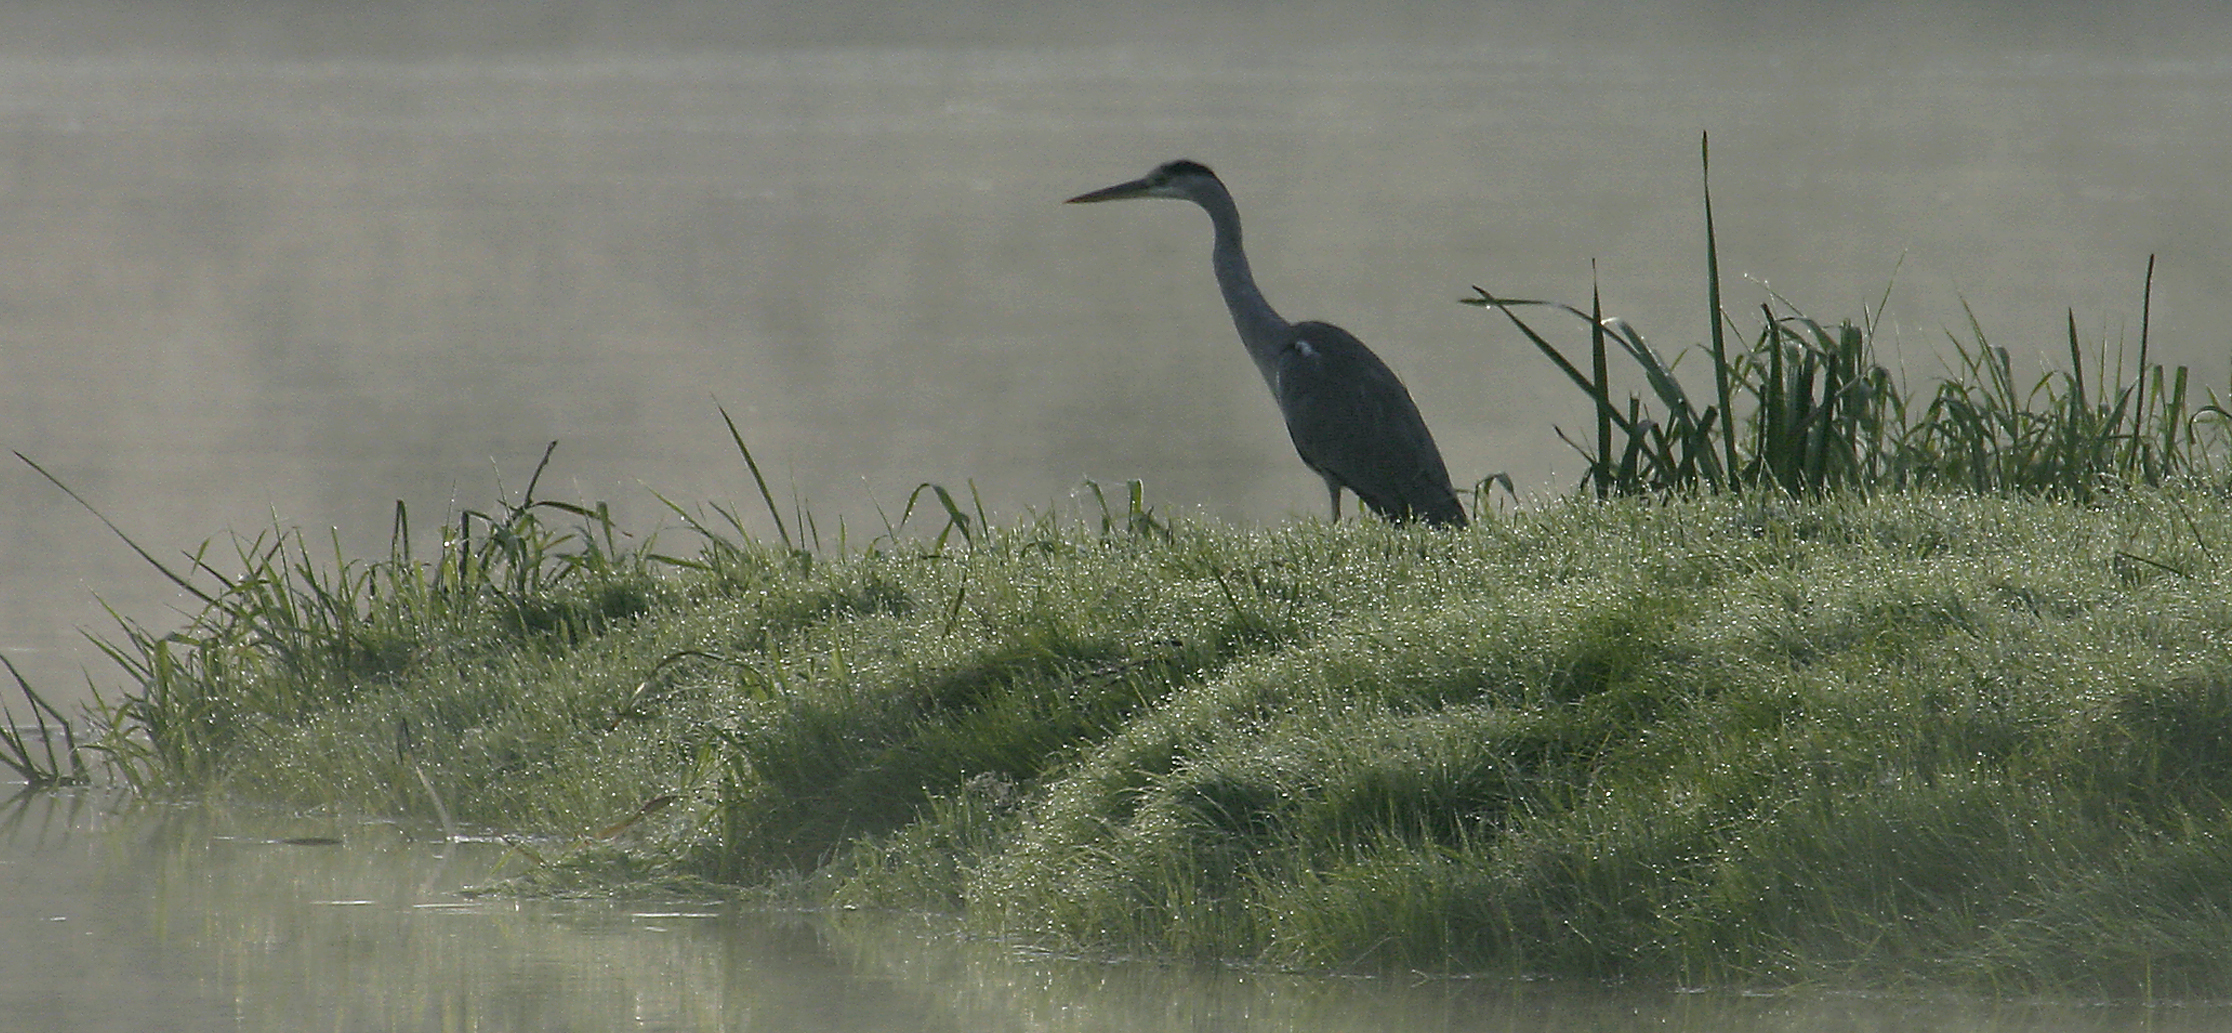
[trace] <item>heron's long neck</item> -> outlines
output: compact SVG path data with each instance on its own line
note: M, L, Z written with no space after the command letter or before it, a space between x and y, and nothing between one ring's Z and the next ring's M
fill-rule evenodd
M1212 259L1217 280L1242 342L1268 384L1273 380L1279 351L1286 346L1289 326L1269 305L1255 284L1242 244L1241 228L1237 208L1227 191L1219 184L1194 198L1211 216L1215 232Z

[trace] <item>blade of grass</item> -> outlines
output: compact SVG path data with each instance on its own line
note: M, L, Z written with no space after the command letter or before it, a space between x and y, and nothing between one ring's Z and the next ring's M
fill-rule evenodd
M744 458L755 483L777 527L779 536L787 550L795 550L795 546L763 475L753 456L745 444L733 419L723 407L717 407L731 436L733 442Z
M21 452L15 452L16 457L29 466L96 517L137 554L176 586L206 604L217 605L217 599L209 595L165 564L155 558L112 521L57 477Z
M1721 419L1721 434L1725 451L1726 469L1732 474L1738 467L1737 445L1734 431L1731 377L1724 339L1721 280L1710 190L1709 134L1701 133L1700 148L1706 235L1710 340L1715 369L1715 379Z
M1596 260L1591 259L1592 287L1590 320L1592 369L1597 426L1597 452L1592 474L1599 499L1608 496L1612 485L1611 430L1614 412L1609 403L1610 387L1600 285L1598 280Z
M89 781L71 722L33 689L22 673L4 654L0 654L0 666L4 666L27 702L44 758L34 756L22 730L16 724L11 709L0 704L0 763L14 770L34 789L83 784ZM59 755L55 746L57 730L65 744ZM55 728L48 725L50 716L56 723Z
M2152 287L2156 256L2150 253L2143 281L2141 322L2138 350L2137 400L2134 411L2135 415L2131 433L2131 455L2135 464L2144 462L2143 452L2148 435L2145 423L2148 412L2146 401L2149 363Z

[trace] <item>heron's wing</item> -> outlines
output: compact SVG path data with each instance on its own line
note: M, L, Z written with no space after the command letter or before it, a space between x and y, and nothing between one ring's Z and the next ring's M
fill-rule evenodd
M1306 464L1350 490L1375 511L1397 520L1420 518L1437 523L1462 523L1464 518L1441 456L1407 389L1387 366L1352 334L1325 323L1303 323L1293 326L1294 339L1277 361L1275 393L1294 445Z

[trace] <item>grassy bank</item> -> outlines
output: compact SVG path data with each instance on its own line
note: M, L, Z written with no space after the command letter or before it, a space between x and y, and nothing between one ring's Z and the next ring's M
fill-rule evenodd
M1983 989L2157 995L2232 993L2232 648L2232 593L2220 558L2232 545L2232 502L2165 488L2072 503L1963 495L1570 500L1447 533L1364 522L1245 528L1119 512L993 528L948 509L946 531L812 552L731 537L683 555L620 539L587 511L525 506L457 527L440 556L322 564L284 534L242 550L253 576L204 583L213 605L195 627L118 644L137 680L106 745L146 787L560 837L532 848L549 869L687 873L731 884L778 883L833 904L951 911L975 930L1067 949L1243 960L1290 968L1521 973L1702 985L1941 983Z
M1885 985L1915 981L1995 992L2232 996L2232 598L2225 406L2149 356L2150 268L2132 366L2117 341L2085 345L2068 315L2070 367L2025 383L1972 319L1947 376L1915 390L1878 362L1873 319L1825 325L1775 297L1747 332L1725 310L1708 202L1704 305L1714 320L1692 385L1637 331L1601 309L1480 294L1587 398L1595 432L1568 436L1587 467L1576 497L1442 532L1367 521L1260 528L1157 518L1133 492L1092 512L995 527L944 490L926 488L872 541L787 525L761 483L779 540L752 539L730 512L674 510L693 535L684 549L626 538L601 511L533 499L452 518L434 556L415 556L401 508L392 556L353 561L282 530L164 571L207 606L187 629L126 632L111 650L132 684L99 720L112 767L151 792L223 793L341 816L377 815L547 837L521 849L543 886L673 875L779 888L822 904L949 912L976 932L1068 950L1242 961L1301 970L1477 972L1712 986ZM0 740L0 762L53 783L85 774L52 750L35 693L23 686L39 734ZM1573 356L1526 320L1544 313L1588 328Z

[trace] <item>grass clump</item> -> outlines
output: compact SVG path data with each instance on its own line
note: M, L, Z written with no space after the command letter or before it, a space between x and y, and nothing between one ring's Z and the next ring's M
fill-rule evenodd
M2068 369L2049 371L2024 387L2007 349L1993 344L1971 310L1967 338L1947 333L1955 361L1928 391L1910 393L1878 360L1875 343L1882 304L1866 319L1827 325L1774 294L1760 309L1759 330L1747 336L1723 306L1721 270L1708 181L1704 199L1705 269L1710 337L1702 349L1713 379L1709 389L1694 395L1644 335L1624 320L1606 317L1597 292L1588 311L1563 303L1499 297L1480 287L1464 302L1500 312L1589 399L1595 419L1594 443L1565 438L1588 464L1582 486L1598 496L1771 489L1790 493L1911 489L2044 493L2075 499L2209 473L2224 453L2227 409L2220 399L2199 405L2190 395L2188 367L2165 368L2149 354L2154 259L2146 269L2135 363L2127 375L2122 352L2111 360L2105 341L2093 352L2091 377L2073 309L2067 313ZM1516 314L1526 307L1546 307L1583 320L1589 328L1588 373ZM1608 362L1615 347L1642 372L1646 392L1619 398ZM1709 174L1708 150L1701 138L1701 163Z
M228 792L268 802L545 836L530 885L568 892L605 874L636 886L712 880L835 905L946 911L975 931L1067 950L1225 960L1304 970L1480 972L1702 986L1942 984L1996 992L2221 996L2232 992L2232 695L2232 587L2219 554L2232 538L2216 403L2193 406L2184 373L2150 364L2143 318L2136 374L2086 356L2070 324L2071 369L2020 390L2004 349L1955 340L1961 366L1916 401L1874 359L1872 329L1767 307L1749 346L1724 315L1708 207L1711 395L1694 398L1638 332L1589 310L1589 373L1512 319L1592 400L1597 427L1580 496L1451 532L1370 521L1251 529L1154 515L1136 486L1098 512L997 525L944 488L925 484L876 539L826 548L809 513L785 522L745 450L779 540L755 540L732 510L672 510L704 543L687 555L621 536L603 509L523 499L454 520L431 559L412 555L404 512L385 560L320 559L295 531L237 541L224 571L205 548L165 574L205 605L185 629L158 635L131 625L109 650L132 681L91 745L149 792ZM1614 397L1607 367L1615 346L1640 365L1654 403ZM64 762L11 732L0 761L58 774ZM918 507L943 527L910 533Z
M444 562L391 557L340 612L409 647L290 662L292 637L259 624L286 610L218 605L184 632L118 646L142 680L118 707L110 745L150 790L219 790L294 806L409 816L546 837L542 881L572 886L593 869L764 886L824 903L947 911L975 930L1070 950L1236 960L1296 969L1518 973L1693 985L1942 984L2024 993L2223 994L2232 983L2232 917L2208 895L2232 877L2232 768L2222 761L2232 690L2232 595L2215 555L2232 536L2232 504L2215 492L2139 488L2085 507L2045 498L1913 493L1569 501L1452 533L1367 522L1248 529L1132 513L971 528L942 542L897 533L833 554L732 537L663 563L647 545L530 586L530 593L432 591ZM333 579L266 568L238 578L313 597ZM555 556L591 546L520 518L508 525ZM546 625L515 620L521 610L595 615Z
M77 739L77 730L69 718L40 695L5 656L0 656L0 663L14 681L34 724L19 725L12 709L0 705L0 765L14 771L29 791L89 783L91 776L84 748Z
M2222 988L2225 923L2210 910L2162 911L2164 887L2133 872L2221 863L2226 777L2204 756L2216 740L2216 629L2227 619L2220 590L2167 574L2123 571L2109 543L2173 531L2055 504L1906 497L1893 504L1841 500L1771 508L1726 499L1661 507L1573 505L1535 520L1535 551L1519 543L1471 557L1480 579L1419 614L1235 668L1187 689L1046 787L997 855L972 872L962 890L980 924L1084 948L1105 941L1296 967L1505 971L1734 984L1935 979L1973 985L2135 990L2143 968L2155 990ZM2115 962L2051 945L2161 912L2190 934ZM2101 748L2161 759L2099 778ZM1622 549L1636 519L1655 549ZM1590 562L1549 538L1584 542Z

